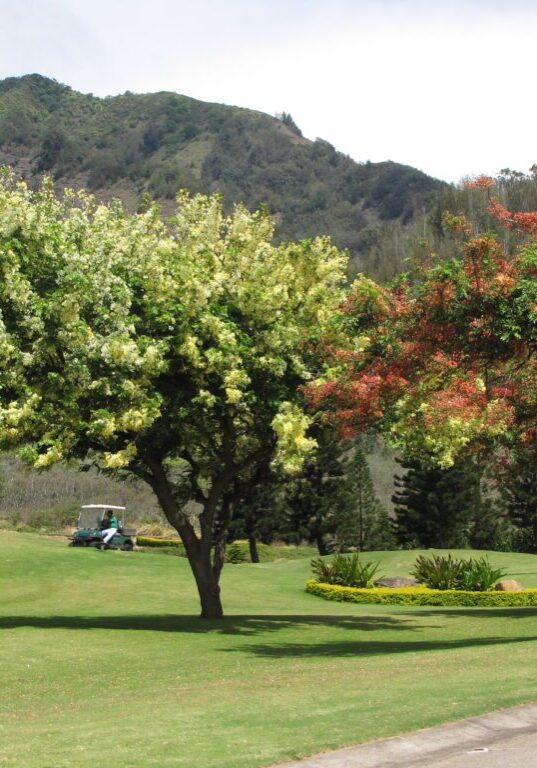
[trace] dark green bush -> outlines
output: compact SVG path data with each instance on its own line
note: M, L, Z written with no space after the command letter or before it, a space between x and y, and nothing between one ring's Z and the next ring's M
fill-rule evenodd
M499 579L507 574L502 568L494 569L486 557L462 559L454 558L450 555L435 555L429 556L419 555L410 574L421 583L432 589L445 590L485 591L490 589Z
M419 555L416 560L413 569L410 574L420 582L432 589L445 590L456 589L460 581L462 573L461 562L450 555L446 556L436 555L429 556Z
M249 557L248 556L247 548L244 544L237 542L233 542L227 546L225 556L225 560L227 563L236 564L248 561Z
M499 579L503 578L506 574L506 570L499 568L493 568L487 558L482 557L480 558L473 558L463 561L462 577L458 588L463 590L483 592L491 589Z
M311 561L312 570L318 581L325 583L346 586L366 588L372 586L373 578L377 571L379 566L379 562L362 562L357 553L352 555L345 555L341 554L335 555L331 561L327 561L320 558L315 559Z

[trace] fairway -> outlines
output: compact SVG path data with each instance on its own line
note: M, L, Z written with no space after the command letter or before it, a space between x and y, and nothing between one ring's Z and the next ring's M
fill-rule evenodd
M68 548L63 540L0 531L0 766L8 768L172 768L256 768L294 757L364 741L537 699L537 609L458 609L363 606L325 601L303 592L309 569L308 559L252 565L227 565L223 574L223 599L227 617L220 623L199 620L197 596L186 560L177 557ZM490 553L490 560L527 586L537 586L537 556ZM416 553L382 552L383 575L406 575Z

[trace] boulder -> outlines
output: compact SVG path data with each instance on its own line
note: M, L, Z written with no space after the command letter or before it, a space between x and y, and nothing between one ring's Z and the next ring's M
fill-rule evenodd
M498 581L495 585L495 589L501 591L519 591L523 589L521 584L515 580L508 579Z
M381 587L396 588L418 586L419 582L415 578L401 577L383 577L375 582L375 586Z

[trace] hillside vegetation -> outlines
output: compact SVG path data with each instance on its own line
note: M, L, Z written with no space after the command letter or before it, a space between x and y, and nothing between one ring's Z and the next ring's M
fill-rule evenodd
M143 205L144 192L161 201L165 214L173 209L172 203L179 188L205 192L222 191L227 204L241 200L253 209L265 203L276 219L281 239L302 239L318 234L330 234L337 245L356 255L370 250L387 224L404 224L427 207L432 193L446 185L415 169L395 162L357 163L322 139L311 140L304 138L289 114L278 119L252 110L204 102L170 92L147 94L128 93L104 99L81 93L38 74L0 81L0 164L8 164L29 181L45 173L54 175L60 186L88 187L100 198L120 197L132 211Z

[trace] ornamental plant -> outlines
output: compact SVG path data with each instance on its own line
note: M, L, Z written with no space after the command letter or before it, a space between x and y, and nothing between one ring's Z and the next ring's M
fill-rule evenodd
M308 433L314 414L306 411L301 386L314 381L326 369L319 342L341 348L346 344L340 309L344 295L346 258L326 238L274 245L272 220L262 211L252 213L240 204L225 216L220 197L179 195L176 216L165 226L155 205L136 215L129 215L117 201L104 206L84 192L55 196L50 180L34 193L6 172L0 180L0 450L16 450L30 465L41 470L71 458L93 463L106 472L136 475L151 486L169 523L181 536L197 585L204 617L221 617L220 576L238 486L252 479L260 462L278 464L287 472L297 471L316 445Z
M319 558L312 560L311 565L313 574L319 582L344 586L366 588L372 587L373 583L373 579L379 568L379 563L370 561L364 562L361 561L359 555L356 553L352 555L347 555L339 554L334 556L330 562Z
M411 574L421 583L431 589L444 590L485 591L490 590L499 579L507 574L502 568L493 568L486 557L461 559L453 558L450 554L446 556L440 555L425 556L421 555L417 558Z
M373 603L382 604L420 605L454 607L458 606L479 607L508 607L537 606L537 589L527 589L515 592L504 592L495 590L482 592L476 592L457 590L434 590L421 587L364 589L327 584L316 581L309 581L305 584L307 592L328 600L352 602L362 604L369 604Z
M410 573L416 580L432 589L446 590L458 588L462 574L462 564L460 560L454 558L450 555L446 556L434 555L428 557L421 554L416 560L415 564Z

